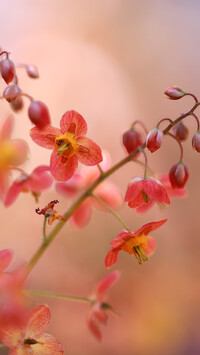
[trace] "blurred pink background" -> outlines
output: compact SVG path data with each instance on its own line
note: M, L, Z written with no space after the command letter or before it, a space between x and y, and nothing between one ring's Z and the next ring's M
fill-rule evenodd
M142 120L150 130L163 117L175 118L193 105L192 99L187 97L177 102L167 100L163 92L168 86L176 85L199 96L200 90L200 58L199 21L200 3L196 1L122 0L33 0L1 0L0 25L1 47L12 53L11 60L37 65L40 73L40 80L30 80L22 69L18 69L21 88L35 98L45 102L49 107L53 125L58 126L62 113L73 108L81 113L88 123L88 136L111 153L113 164L126 155L121 142L123 132L127 130L135 119ZM126 253L121 253L116 268L122 271L121 279L110 292L109 303L121 314L119 318L110 314L107 326L102 328L103 337L101 345L92 336L87 328L85 320L90 307L86 304L36 297L32 301L32 306L47 303L52 310L52 319L48 331L62 342L67 355L104 355L112 353L130 355L196 355L200 353L200 311L199 304L200 288L199 281L200 273L199 204L200 194L199 183L200 179L199 156L191 147L191 139L196 129L196 122L191 118L184 121L190 130L189 140L184 144L184 161L189 167L191 176L187 184L189 193L187 198L172 201L171 206L161 211L157 206L144 215L137 215L126 206L120 209L120 213L134 231L147 222L168 218L168 223L153 234L158 244L156 252L149 261L141 266ZM110 215L95 211L89 225L81 230L72 228L69 224L64 227L31 274L30 287L37 290L54 291L83 296L90 295L96 282L109 272L104 268L104 258L110 247L109 243L121 230L120 224ZM6 209L1 205L1 239L0 248L12 248L15 253L14 265L28 261L41 242L42 234L42 217L33 212L37 206L42 207L53 199L59 199L58 212L64 212L71 203L51 189L43 194L37 205L29 194L21 195L13 206ZM29 137L30 122L27 117L27 100L26 106L20 114L16 114L16 123L14 136L26 139L30 146L30 160L23 168L28 171L40 164L48 164L50 152L34 144ZM167 172L179 159L179 147L167 136L162 147L156 154L148 154L150 167L157 173ZM121 187L124 194L131 178L143 175L143 169L133 164L129 164L110 178ZM1 102L1 122L10 111L7 103ZM1 82L2 91L5 85Z

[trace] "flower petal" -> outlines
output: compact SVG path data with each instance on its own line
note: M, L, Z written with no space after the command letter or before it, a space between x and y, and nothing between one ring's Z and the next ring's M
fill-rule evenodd
M28 145L25 140L20 139L16 139L11 141L12 145L13 153L12 161L10 163L11 165L16 166L23 164L26 160L27 159L29 150Z
M60 125L62 133L70 132L76 135L74 137L85 136L87 132L87 124L84 118L77 112L73 110L69 111L67 111L62 117L60 123Z
M161 185L160 181L150 177L144 180L143 181L143 189L149 198L154 201L160 203L170 204L170 200L166 190L162 184Z
M111 272L105 277L101 280L100 280L96 286L95 291L97 295L98 299L99 297L101 298L105 293L109 291L112 287L118 280L121 274L118 270L114 270L116 271Z
M85 137L81 137L77 139L77 143L78 143L80 147L78 152L77 154L79 161L83 164L87 166L92 166L100 163L102 160L103 159L101 150L99 146L90 139Z
M8 249L5 249L0 251L0 273L1 275L3 271L7 269L7 268L11 262L13 258L13 251Z
M109 206L113 209L115 209L119 207L122 203L123 201L121 193L117 186L112 183L106 181L102 183L94 190L94 194L100 198L102 200ZM103 209L104 211L106 210L102 205L95 201L94 202L98 208Z
M11 186L9 189L4 202L5 207L7 207L14 203L18 196L22 190L26 183L26 180L23 180L20 182L16 180Z
M46 305L40 305L30 310L26 328L25 335L26 338L31 338L35 339L39 337L46 329L49 323L51 315L49 307Z
M34 192L39 192L51 186L53 182L53 181L52 177L48 174L48 171L45 172L42 167L38 167L36 171L36 168L30 176L26 183L26 188L31 191ZM43 170L43 172L41 171ZM48 169L49 171L49 168Z
M125 202L133 201L137 198L140 193L142 189L142 185L143 179L139 177L132 179L128 185L125 197Z
M144 250L145 252L148 256L152 255L156 247L156 241L153 237L149 236L147 238L147 246Z
M92 315L93 314L89 315L87 319L87 323L88 327L91 332L95 337L97 340L101 341L102 337L102 335L100 331L96 320Z
M132 236L133 237L139 236L145 234L143 235L148 235L151 231L155 230L164 224L167 220L166 218L165 220L163 220L156 222L151 222L142 226L142 227L133 233Z
M85 226L86 226L90 219L92 214L92 208L89 200L87 199L80 205L73 214L71 218L71 220L77 227L81 228Z
M46 333L41 336L37 338L38 343L31 346L31 348L33 352L34 355L47 355L47 354L51 355L64 354L64 350L62 345L59 341L49 334Z
M136 208L135 212L136 210L136 213L143 213L149 210L149 209L156 203L152 201L148 201L146 204L145 202L137 208Z
M30 131L30 135L34 142L40 146L49 149L54 149L55 138L61 135L61 130L57 128L53 127L49 125L50 126L45 126L44 130L43 128L42 130L36 127L32 128Z
M79 192L83 185L83 177L80 175L75 173L67 182L60 183L56 183L55 187L57 192L61 194L63 196L67 198L72 197L77 193Z
M78 159L76 155L73 156L67 159L67 158L62 159L64 158L61 156L59 156L56 150L54 150L51 156L50 163L51 173L56 180L59 181L65 181L70 179L76 170L78 166Z
M116 264L118 257L118 255L121 250L120 248L112 248L108 253L106 256L105 260L105 264L106 268L108 268L114 265L115 264Z
M13 116L9 116L4 122L0 131L0 140L6 140L10 138L11 137L14 126L14 120Z
M7 192L9 187L9 183L10 173L9 171L0 171L0 200L2 200L3 201Z

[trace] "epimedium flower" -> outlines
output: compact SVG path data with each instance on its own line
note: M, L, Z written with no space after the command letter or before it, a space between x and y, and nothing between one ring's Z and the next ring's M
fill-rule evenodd
M48 173L50 169L48 166L46 166L42 165L37 167L33 170L31 174L27 174L23 171L20 176L13 182L9 189L5 199L4 203L6 207L10 206L17 198L21 191L22 192L31 192L34 197L35 197L36 201L37 202L38 202L38 198L41 192L45 189L49 188L52 184L53 181L51 176Z
M3 200L7 191L9 186L9 181L11 169L16 167L24 163L27 158L28 152L28 147L27 143L23 140L19 139L10 139L14 126L14 120L12 116L9 116L4 122L0 131L0 199Z
M100 147L90 139L85 136L87 132L87 124L85 120L78 112L72 110L66 112L62 117L60 123L60 129L48 125L42 130L36 127L32 128L30 132L31 137L36 144L48 149L53 149L50 161L51 174L58 181L65 181L71 178L78 166L78 161L85 165L90 166L98 164L102 161L102 155Z
M47 219L49 224L52 224L56 219L64 221L67 219L64 216L58 215L56 210L54 209L54 205L60 202L58 200L54 200L50 202L45 206L45 207L40 210L38 207L35 211L35 212L40 215L44 215Z
M100 341L102 337L101 330L100 332L99 325L102 324L106 324L106 322L108 317L106 313L106 310L112 310L111 306L104 302L104 300L106 297L108 292L118 280L120 276L120 272L116 270L110 273L105 277L101 280L97 284L93 294L90 298L92 299L93 303L92 309L91 310L87 318L87 324L91 332L95 337L96 339Z
M83 167L78 174L74 174L72 178L66 182L56 184L56 190L63 196L68 198L72 197L83 190L87 188L100 176L100 172L97 166L92 167ZM122 203L122 197L121 193L119 189L114 183L107 181L103 181L94 189L93 194L98 197L110 207L113 209L117 209ZM89 221L91 217L93 208L96 208L100 210L107 211L105 207L104 207L92 197L87 197L83 203L79 206L73 214L71 218L71 222L80 228L85 226ZM100 164L101 169L104 171L108 170L110 166L110 157L107 152L103 152L103 160Z
M169 175L170 174L162 174L159 178L160 181L165 188L167 192L170 197L178 198L181 197L185 197L187 194L188 193L186 188L182 187L182 188L173 187L170 180Z
M52 355L59 354L64 354L63 348L60 342L53 337L52 335L45 333L45 331L49 323L51 315L50 310L47 305L40 305L28 311L25 315L23 321L19 322L7 318L1 319L0 326L0 338L2 343L10 349L9 355L14 355L29 354L35 355L44 354Z
M152 207L155 202L161 204L165 204L170 205L170 200L168 194L165 188L160 181L152 177L143 178L137 177L133 179L128 185L125 197L125 202L128 202L128 206L131 208L135 208L138 213L147 211L151 207Z
M134 232L130 230L125 230L121 233L117 235L111 243L112 247L106 256L105 261L105 266L108 268L116 264L119 252L123 250L136 257L139 263L148 260L148 256L152 254L156 246L156 240L150 236L149 237L149 233L155 230L163 225L167 220L167 219L156 222L151 222L142 226L141 228Z

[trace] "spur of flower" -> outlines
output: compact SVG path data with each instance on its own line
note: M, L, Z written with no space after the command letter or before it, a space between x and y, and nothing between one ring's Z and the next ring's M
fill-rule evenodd
M152 177L143 178L137 177L133 179L128 185L125 197L125 202L128 202L128 206L131 208L136 208L136 212L144 212L148 210L155 202L161 204L165 204L170 205L170 200L168 194L165 188L160 181Z
M131 255L135 256L140 264L144 261L148 260L148 258L153 252L156 246L156 241L148 234L151 232L162 226L167 220L167 219L156 222L151 222L142 226L142 227L134 232L130 230L125 230L121 233L117 235L111 243L112 249L108 253L105 259L105 266L108 268L116 264L119 252L123 250L127 252Z
M37 202L38 202L38 198L42 190L46 189L52 185L53 179L48 173L50 169L48 166L41 165L34 169L31 174L27 174L23 171L20 176L13 182L9 189L5 199L4 203L6 207L10 206L17 198L21 191L22 192L31 192L31 194L35 197L36 201Z
M91 167L84 167L77 173L73 175L71 179L66 182L56 184L56 190L63 196L68 198L72 197L81 191L89 187L95 180L99 178L100 172L97 166ZM94 189L93 193L110 207L113 209L117 209L123 202L121 193L118 187L113 183L108 181L104 181ZM85 226L89 221L91 217L93 208L96 208L100 210L107 211L103 206L92 197L87 197L83 203L76 210L73 214L71 218L72 223L80 228ZM103 152L103 160L100 164L100 168L105 172L110 168L110 156L107 152Z
M106 310L112 310L111 306L108 306L110 305L104 302L104 301L107 295L107 293L118 280L120 276L120 272L116 270L110 273L105 277L101 280L97 284L93 294L90 298L93 302L93 305L91 310L87 318L87 324L91 333L95 336L97 340L101 340L102 336L101 332L99 328L99 325L103 324L107 324L106 323L108 317L106 313Z
M9 116L4 122L0 131L0 199L3 200L7 191L9 186L9 181L11 169L15 168L20 165L24 163L27 158L28 152L28 147L27 143L23 140L19 139L11 139L11 135L14 127L14 120L12 116Z
M87 132L87 124L85 120L78 112L72 110L66 112L62 117L60 123L60 129L48 125L42 130L36 127L31 129L30 134L34 142L43 147L49 149L53 149L50 161L51 174L58 181L65 181L71 178L78 166L78 161L87 166L92 166L98 164L102 161L102 155L100 147L90 139L85 136Z
M35 212L40 215L44 215L47 220L48 220L48 224L52 224L56 219L64 221L67 219L64 216L58 215L56 210L54 209L54 205L60 202L58 200L54 200L50 202L45 206L45 207L40 210L38 207L35 211Z
M49 323L51 315L50 310L47 305L41 305L32 309L28 313L24 314L24 318L20 322L16 322L16 320L6 319L8 318L1 319L0 328L0 338L2 343L10 349L9 355L13 355L30 354L34 355L45 354L53 355L58 354L64 354L63 348L60 342L53 337L52 335L45 333L45 331Z

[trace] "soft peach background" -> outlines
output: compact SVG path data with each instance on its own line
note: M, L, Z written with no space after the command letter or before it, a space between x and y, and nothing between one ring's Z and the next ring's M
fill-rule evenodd
M53 125L58 125L61 116L66 110L74 109L80 112L88 122L88 136L95 140L101 147L110 151L114 163L126 155L121 143L122 133L128 129L133 120L140 119L151 129L161 117L176 117L194 104L189 97L177 102L168 101L162 92L170 85L177 85L198 95L200 91L199 81L200 73L199 59L200 55L199 24L200 3L196 1L124 0L0 0L0 21L1 47L11 52L13 61L37 64L40 72L40 80L32 80L26 77L23 69L19 69L20 84L23 90L46 103L50 109ZM190 136L185 145L184 161L189 166L191 177L187 184L189 196L181 200L172 200L171 206L162 211L156 206L145 215L138 216L126 206L119 211L133 230L148 222L168 218L168 223L153 234L158 242L157 251L148 263L139 266L134 258L125 253L121 253L117 267L122 273L121 279L110 292L110 302L122 316L118 318L110 314L107 326L102 328L103 339L100 345L88 331L85 321L89 309L88 305L36 297L32 301L33 305L46 303L51 307L52 318L48 331L60 340L65 348L65 353L71 355L100 355L104 354L129 355L196 355L200 353L200 315L199 302L200 288L199 283L200 271L199 252L200 248L199 233L199 216L200 182L199 155L191 149L191 140L196 128L194 120L187 118L187 124L190 129ZM65 226L31 274L30 287L34 289L53 291L85 296L91 293L94 284L107 273L104 264L104 258L109 248L109 243L121 230L121 225L110 216L96 211L90 224L82 230L72 229L70 225ZM42 218L34 213L35 207L44 205L52 199L58 198L60 202L58 209L61 213L70 203L52 190L44 194L36 206L30 195L21 196L12 207L5 209L1 205L1 248L12 248L15 253L14 265L29 260L42 240ZM35 145L29 138L30 123L27 119L27 105L22 112L16 115L15 136L27 139L30 145L30 161L24 167L29 171L37 165L49 161L50 152ZM158 173L166 172L179 158L179 149L167 136L161 150L152 155L148 153L150 166ZM128 183L132 177L144 174L142 169L130 163L111 177L121 188L124 195ZM1 102L1 121L10 112L7 103ZM1 82L1 90L5 85Z

